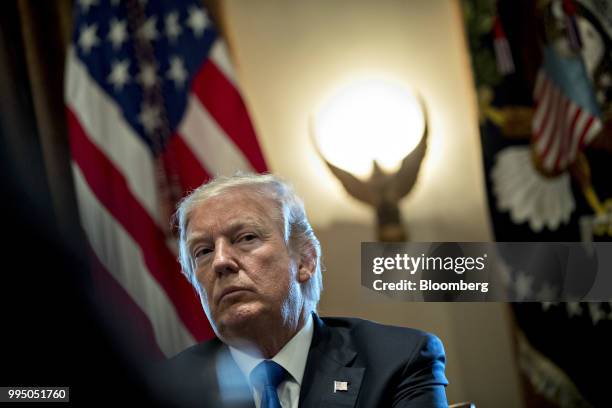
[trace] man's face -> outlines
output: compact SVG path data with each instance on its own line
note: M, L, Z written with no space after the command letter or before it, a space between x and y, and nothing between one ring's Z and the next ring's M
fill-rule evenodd
M234 188L203 202L193 209L187 229L187 245L195 265L195 275L201 287L202 302L208 317L219 336L226 339L243 337L246 331L264 327L271 322L282 324L283 320L295 318L295 313L301 306L302 296L299 284L311 277L306 273L300 272L299 260L291 256L284 240L279 210L272 199L261 196L246 188Z

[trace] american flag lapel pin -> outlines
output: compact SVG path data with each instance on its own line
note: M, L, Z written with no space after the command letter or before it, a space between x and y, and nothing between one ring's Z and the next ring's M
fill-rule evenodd
M339 392L347 392L348 390L348 382L344 381L334 381L334 393Z

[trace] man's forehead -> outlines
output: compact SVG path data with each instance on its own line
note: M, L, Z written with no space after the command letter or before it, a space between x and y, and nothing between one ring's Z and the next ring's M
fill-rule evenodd
M256 203L265 202L266 206L270 205L271 206L275 204L270 190L254 186L247 185L245 186L235 186L229 187L217 192L195 205L200 206L205 206L213 204L215 202L223 202L223 205L234 203L238 204L251 203Z
M199 216L210 214L216 217L232 212L238 212L243 213L247 212L254 213L260 213L270 215L278 208L275 201L267 194L259 192L247 187L232 187L205 199L195 203L191 212L192 218L197 212Z
M243 189L221 193L196 204L190 212L187 230L188 239L193 232L199 235L212 233L217 230L229 230L251 225L261 227L272 222L276 223L280 214L278 206L275 201L265 195L259 194L249 190Z

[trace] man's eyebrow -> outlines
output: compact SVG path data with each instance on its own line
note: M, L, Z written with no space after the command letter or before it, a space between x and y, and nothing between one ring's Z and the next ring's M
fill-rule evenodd
M189 250L197 243L206 241L210 240L210 238L208 234L204 232L200 233L190 233L186 240L186 245Z
M229 223L222 228L221 233L226 234L230 234L238 230L251 227L254 228L261 233L265 231L263 220L255 217L242 218L244 219L230 221ZM211 237L209 233L205 231L200 232L190 233L186 240L187 248L191 249L191 246L200 242L210 241Z
M237 220L230 221L227 225L222 228L222 233L231 233L241 229L246 228L252 227L258 230L264 229L264 221L256 217L248 217Z

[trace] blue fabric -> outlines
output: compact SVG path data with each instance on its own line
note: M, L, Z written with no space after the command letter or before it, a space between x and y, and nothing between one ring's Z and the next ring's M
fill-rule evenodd
M251 374L251 381L253 385L261 394L261 399L260 408L281 408L280 401L276 390L278 386L285 378L287 373L285 369L274 361L269 360L265 360L254 368Z
M151 42L154 58L148 62L155 65L155 73L159 82L161 94L169 127L169 134L165 137L172 137L185 113L191 89L190 85L193 79L209 56L209 52L218 35L216 28L208 18L200 0L175 0L171 2L160 0L141 1L144 12L143 17L155 32L155 38ZM127 39L116 47L108 38L113 23L128 23L128 7L126 3L106 0L93 2L87 8L75 1L74 28L73 41L78 58L83 62L92 78L119 107L124 118L149 147L153 154L159 154L169 140L162 140L162 146L157 146L151 135L146 132L139 119L139 114L143 105L147 101L144 89L139 82L139 65L133 32L126 25ZM129 81L121 89L116 89L108 79L113 69L113 64L118 62L128 63ZM180 61L188 75L182 87L166 77L173 58ZM79 45L80 34L87 28L92 29L98 42L88 50ZM164 33L172 14L182 29L174 40ZM189 22L197 15L205 19L205 25L200 33L189 27Z
M548 46L544 48L544 69L548 78L554 82L562 91L564 95L594 116L601 117L601 113L585 66L580 56L570 57L561 57L552 47Z

